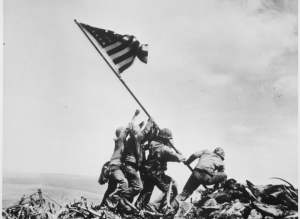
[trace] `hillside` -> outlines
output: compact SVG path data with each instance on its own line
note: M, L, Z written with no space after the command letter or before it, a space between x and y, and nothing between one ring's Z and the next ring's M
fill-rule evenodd
M100 186L97 182L97 177L82 176L59 174L48 174L30 173L8 172L4 172L2 176L2 207L6 207L19 201L22 195L28 196L38 191L37 189L41 188L43 192L56 201L61 204L65 204L70 203L70 201L74 202L74 197L79 199L82 195L92 202L96 203L100 203L101 200L106 189L106 186Z

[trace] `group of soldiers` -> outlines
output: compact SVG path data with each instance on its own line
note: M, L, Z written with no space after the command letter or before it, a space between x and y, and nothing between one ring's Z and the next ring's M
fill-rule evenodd
M115 146L113 154L108 162L103 165L98 182L102 185L108 182L108 187L100 206L118 210L123 213L128 214L132 213L134 208L150 212L162 213L166 214L168 210L175 211L181 202L186 200L200 185L214 185L214 188L218 188L228 177L224 172L224 163L225 153L222 148L216 148L213 152L208 150L203 150L195 152L186 160L183 155L175 152L172 148L173 142L173 138L171 130L167 128L160 129L155 123L152 117L149 118L145 127L143 122L138 125L134 125L134 121L140 110L136 110L135 114L127 127L119 127L116 131ZM178 192L176 181L165 173L168 162L182 162L186 165L190 165L196 158L199 158L198 162L180 194ZM155 186L162 192L155 200L150 202L151 196ZM135 196L138 196L134 205L133 204ZM145 156L148 149L148 157Z

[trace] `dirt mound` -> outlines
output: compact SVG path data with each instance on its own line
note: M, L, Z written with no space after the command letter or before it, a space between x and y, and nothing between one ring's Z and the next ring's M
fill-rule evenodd
M2 218L9 219L39 219L43 218L56 219L66 219L75 218L96 219L113 218L117 219L126 218L165 218L188 219L197 218L201 219L208 218L228 218L264 219L279 218L298 218L298 190L292 186L280 185L255 185L248 181L244 184L238 183L233 179L228 179L219 189L196 190L193 196L194 200L185 201L179 204L179 209L169 209L168 214L157 213L137 209L133 209L133 212L130 216L123 213L98 206L89 205L85 198L81 196L81 201L68 205L62 206L48 197L39 190L38 194L39 198L35 200L34 195L26 197L22 197L18 204L2 210ZM45 202L45 196L53 202Z

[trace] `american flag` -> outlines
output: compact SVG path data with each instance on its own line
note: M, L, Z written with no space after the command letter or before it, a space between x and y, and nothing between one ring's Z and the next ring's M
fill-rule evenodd
M118 73L121 73L129 67L130 67L134 60L136 56L143 62L147 64L148 52L148 44L141 44L134 36L126 35L121 35L109 30L102 29L93 27L82 23L79 23L82 28L89 36L94 43L103 52L103 50L109 59L110 63L113 63L115 69L118 70Z

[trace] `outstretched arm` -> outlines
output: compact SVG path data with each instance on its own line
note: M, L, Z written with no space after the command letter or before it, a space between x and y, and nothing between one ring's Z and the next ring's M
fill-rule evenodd
M134 116L133 117L126 128L125 133L126 131L126 137L129 132L129 129L130 131L133 127L134 122L136 117L137 117L140 112L141 111L137 109L135 112Z
M199 158L204 154L205 150L200 150L202 151L198 151L192 154L186 162L187 165L190 165L195 159Z

